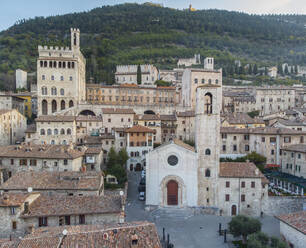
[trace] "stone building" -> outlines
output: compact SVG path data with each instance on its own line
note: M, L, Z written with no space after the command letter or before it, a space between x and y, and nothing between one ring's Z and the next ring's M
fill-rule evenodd
M119 84L127 84L125 83L133 84L131 83L137 84L137 75L138 65L118 65L116 68L115 77L116 83ZM159 73L158 69L154 66L149 64L144 64L146 65L140 65L141 73L141 85L144 86L154 86L155 81L159 79Z
M158 248L162 248L158 233L154 223L142 222L132 222L128 223L112 223L100 225L83 225L69 226L45 227L33 230L33 232L18 240L10 241L6 241L3 243L3 247L28 247L45 248L47 243L61 248L80 247L135 247Z
M64 145L72 143L76 143L77 137L77 126L76 117L72 116L56 115L43 115L36 118L36 137L30 140L35 144L62 144Z
M267 164L279 165L280 167L281 161L281 155L280 150L285 147L289 146L293 144L303 144L306 137L306 133L304 132L290 129L266 127L262 128L243 128L221 127L221 142L220 146L222 157L230 157L234 158L238 156L243 156L254 151L266 157L267 159Z
M18 97L12 95L6 94L1 94L0 97L0 109L5 110L10 110L15 109L19 111L20 113L24 115L25 111L24 110L25 108L24 103L24 99L22 99Z
M203 211L216 214L219 213L227 215L236 215L240 213L248 213L255 216L260 215L262 202L266 200L263 196L263 192L267 198L267 187L262 187L262 180L266 180L254 164L247 163L235 164L220 164L220 148L221 143L220 130L220 116L222 93L222 87L217 84L202 85L197 87L196 92L195 125L195 149L179 140L173 140L158 147L147 154L146 159L147 163L146 170L146 203L149 207L164 206L193 207L200 207ZM226 185L232 184L232 188L227 190L229 192L234 191L234 195L239 188L241 178L246 185L254 190L245 191L245 195L241 196L241 200L233 196L231 200L224 194ZM231 165L234 169L236 165L235 173L231 170ZM238 206L242 200L242 204Z
M180 58L177 63L178 68L179 67L182 66L189 67L193 65L196 65L201 64L201 58L200 54L195 54L193 58Z
M125 128L132 127L133 125L133 121L135 113L132 109L123 109L115 108L117 109L111 108L102 108L103 125L104 131L103 133L109 133L113 134L112 130L115 128Z
M103 85L88 84L86 90L87 88L87 102L93 104L113 105L118 106L130 106L134 108L134 106L145 106L149 107L153 105L157 105L161 107L166 106L176 106L179 102L179 96L176 91L175 87L147 87L139 86L135 84L126 84L109 86Z
M67 172L60 171L56 171L52 172L48 171L19 171L10 178L0 186L0 191L3 193L7 192L12 193L27 193L30 187L32 192L36 192L43 193L51 195L93 195L99 196L104 194L104 177L101 171L100 173L93 172L85 172L65 171Z
M195 135L194 137L195 131L195 112L193 111L187 111L183 112L178 112L176 113L177 119L177 138L180 140L190 141L194 141L195 139Z
M41 145L26 144L22 145L2 146L0 150L0 183L4 182L15 173L19 171L27 170L40 171L80 171L82 167L83 158L86 148L78 148L71 145L70 146L60 145Z
M277 120L270 126L274 127L289 128L295 130L302 131L306 131L306 121L300 120L301 119L289 120L283 119L279 119Z
M259 170L253 163L245 163L228 162L224 163L220 163L219 184L219 199L220 211L220 215L234 216L238 213L241 214L253 216L260 216L262 209L262 202L267 201L268 197L268 184L269 182Z
M306 217L306 211L301 211L303 212L298 212L277 216L275 217L280 220L280 232L283 239L287 242L290 247L298 248L302 248L305 247L306 241L306 227L305 223Z
M28 118L32 118L32 114L36 115L37 113L37 96L35 93L31 92L17 92L19 93L15 93L11 95L19 98L24 99L24 115L28 117Z
M92 195L82 196L51 195L36 193L4 193L0 198L0 206L1 216L0 225L2 227L2 234L13 235L23 235L30 232L35 228L48 226L53 227L65 225L95 224L118 223L124 222L124 208L123 208L121 196L117 195L99 196ZM11 214L13 210L16 214ZM7 225L7 223L12 223L11 225ZM18 201L15 200L16 197Z
M102 116L82 115L80 115L76 117L76 126L77 132L76 130L77 139L81 139L83 137L87 135L99 135L101 132L102 134L103 126Z
M173 139L176 139L177 135L177 118L175 114L171 114L173 115L160 115L161 123L161 139L162 143L167 142Z
M153 150L154 143L153 136L154 130L151 129L143 126L136 125L132 127L125 130L125 132L127 136L127 145L126 149L129 156L129 158L127 162L127 168L131 171L136 170L138 171L142 169L146 166L146 161L145 157L147 153Z
M285 147L281 149L281 171L295 176L300 177L306 178L306 144L295 144L297 145L292 145Z
M11 145L16 143L17 142L23 142L23 141L25 137L25 132L27 128L27 124L26 117L21 114L21 113L14 109L10 110L6 110L0 109L0 145Z
M79 29L71 29L71 47L62 48L56 47L38 46L38 50L39 56L37 60L37 85L38 107L38 116L43 115L47 115L73 107L86 100L85 66L86 62L80 50L80 33Z

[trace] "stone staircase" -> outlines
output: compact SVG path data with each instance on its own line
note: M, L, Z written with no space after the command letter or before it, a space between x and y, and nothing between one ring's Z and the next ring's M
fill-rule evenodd
M154 210L149 214L155 219L187 219L195 215L193 209L187 208L168 207L160 207L155 210Z

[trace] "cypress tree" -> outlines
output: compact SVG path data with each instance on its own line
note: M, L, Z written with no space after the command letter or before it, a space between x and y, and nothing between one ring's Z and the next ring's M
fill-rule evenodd
M138 64L137 71L137 84L141 84L142 80L141 70L141 66L139 65Z

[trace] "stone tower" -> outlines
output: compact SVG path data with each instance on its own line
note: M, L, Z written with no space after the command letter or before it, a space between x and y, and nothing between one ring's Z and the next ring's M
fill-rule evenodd
M195 125L196 129L195 134L195 141L198 163L198 205L201 206L214 207L218 206L217 198L218 192L217 183L219 172L220 142L220 114L222 103L222 85L218 84L205 84L197 87L196 92L196 107L195 111L196 115L196 121Z
M80 50L80 30L71 28L71 48L67 47L56 47L38 46L38 50L39 56L37 60L37 96L38 115L50 115L63 110L77 106L80 102L85 102L86 98L85 69L86 61Z

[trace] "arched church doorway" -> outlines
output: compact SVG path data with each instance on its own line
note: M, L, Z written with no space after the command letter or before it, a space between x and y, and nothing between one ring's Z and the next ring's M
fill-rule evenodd
M237 206L236 205L232 205L231 210L231 216L236 216L237 214Z
M178 183L176 181L172 180L170 180L167 185L167 205L178 205Z

